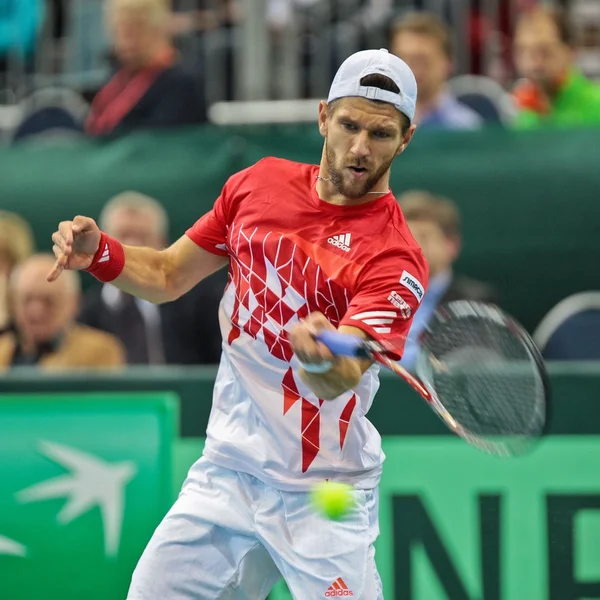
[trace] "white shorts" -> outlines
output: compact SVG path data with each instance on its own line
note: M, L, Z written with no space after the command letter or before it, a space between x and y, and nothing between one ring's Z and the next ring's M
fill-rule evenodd
M143 554L133 574L127 600L264 600L276 582L283 577L295 600L310 600L324 598L353 597L358 600L381 600L383 596L374 558L374 542L378 534L378 490L354 490L357 507L343 521L330 521L316 514L310 507L308 494L304 492L283 492L268 486L250 475L225 469L201 458L191 468L178 499L158 527Z

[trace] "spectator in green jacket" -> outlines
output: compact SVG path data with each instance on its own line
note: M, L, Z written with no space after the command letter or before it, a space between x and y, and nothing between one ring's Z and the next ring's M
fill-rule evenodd
M585 78L575 65L575 55L572 36L567 18L558 8L538 6L520 17L515 30L514 51L515 63L518 73L523 79L516 87L514 93L515 100L520 111L515 124L517 128L530 129L549 125L564 126L600 125L600 85Z

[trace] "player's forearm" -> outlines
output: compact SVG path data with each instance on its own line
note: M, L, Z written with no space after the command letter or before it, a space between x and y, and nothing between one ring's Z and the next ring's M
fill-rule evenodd
M300 368L300 376L302 380L311 390L316 396L324 400L333 400L347 391L356 387L360 381L362 374L361 364L357 359L341 357L336 360L335 366L331 370L324 373L312 373Z
M161 251L145 247L123 246L125 253L125 265L118 277L110 283L130 294L156 304L168 302L176 299L179 295L178 291L172 280L171 274L173 270L168 251L164 250Z

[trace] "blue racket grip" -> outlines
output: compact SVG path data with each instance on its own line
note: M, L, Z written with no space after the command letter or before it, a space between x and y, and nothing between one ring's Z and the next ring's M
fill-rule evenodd
M314 339L324 344L334 355L343 356L365 356L364 341L359 337L347 334L340 333L336 331L329 331L325 330L318 333Z

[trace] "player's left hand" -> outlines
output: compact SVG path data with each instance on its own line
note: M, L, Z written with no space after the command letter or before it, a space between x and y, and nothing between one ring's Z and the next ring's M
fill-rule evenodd
M317 364L328 361L335 362L335 357L323 343L316 341L315 337L320 330L337 330L321 312L313 312L305 319L299 322L289 333L289 338L293 351L301 362L311 364Z

